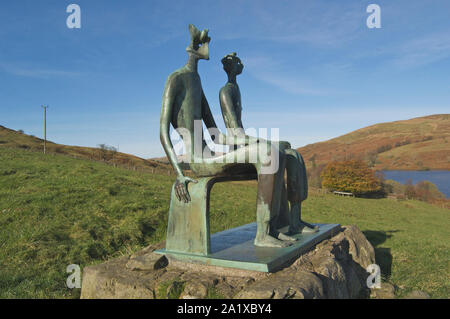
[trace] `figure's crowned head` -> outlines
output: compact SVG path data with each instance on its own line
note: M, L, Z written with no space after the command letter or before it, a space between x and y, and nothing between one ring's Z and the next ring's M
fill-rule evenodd
M205 29L202 31L198 30L193 24L189 24L189 30L191 38L190 45L186 49L187 52L194 55L200 59L209 60L209 43L211 39L208 35L209 30Z
M225 71L228 75L237 75L241 74L244 67L239 57L238 58L236 52L233 52L233 53L226 55L221 61L223 65L223 67Z

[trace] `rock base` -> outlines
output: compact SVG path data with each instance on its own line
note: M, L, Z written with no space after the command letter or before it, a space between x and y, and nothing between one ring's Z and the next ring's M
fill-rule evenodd
M84 268L81 298L131 298L135 299L176 298L188 299L213 297L254 299L285 298L318 298L368 298L370 293L366 285L368 274L365 269L371 264L375 263L375 254L372 246L356 226L343 226L335 236L320 243L284 268L274 273L263 273L254 271L240 270L180 262L175 260L168 260L165 256L154 253L156 249L162 248L163 244L150 246L133 255L121 257L102 264Z

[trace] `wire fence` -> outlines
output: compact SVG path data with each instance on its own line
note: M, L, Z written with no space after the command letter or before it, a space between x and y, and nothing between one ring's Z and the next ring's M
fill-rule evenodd
M64 156L80 160L88 160L103 164L117 168L125 169L133 171L146 173L171 176L175 176L174 170L169 166L165 167L163 163L152 162L141 159L143 163L142 165L136 165L130 161L129 159L127 163L118 163L117 160L119 159L112 157L111 159L107 160L96 157L94 154L78 155L67 153L61 150L55 149L57 150L49 149L47 147L46 154L48 156ZM30 152L42 152L42 149L38 149L29 147L31 148L21 148L22 150Z

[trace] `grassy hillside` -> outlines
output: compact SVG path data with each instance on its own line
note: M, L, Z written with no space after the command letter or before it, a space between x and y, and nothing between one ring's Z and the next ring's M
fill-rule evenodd
M298 149L306 160L309 167L315 159L316 165L325 164L333 160L341 160L353 158L360 158L373 162L375 169L424 170L428 169L437 170L450 170L450 114L441 114L411 119L409 120L384 123L373 125L327 141L308 145Z
M63 154L78 158L83 158L92 160L105 161L112 164L135 169L156 170L163 170L167 171L170 167L161 163L151 160L146 160L129 154L117 152L103 151L98 148L83 147L62 145L47 141L46 148L46 152L49 153ZM0 147L8 147L39 151L43 151L44 145L44 140L33 136L29 135L4 127L0 125Z
M162 241L165 236L170 190L173 178L164 175L140 173L110 166L102 163L54 154L47 154L0 146L0 298L71 298L79 296L79 288L72 291L65 287L67 264L78 264L82 267L101 262L106 259L134 251L151 243ZM347 198L312 193L305 203L304 216L307 221L358 225L376 248L377 262L381 265L384 279L400 287L399 296L415 289L424 290L436 298L447 298L450 294L449 261L450 249L449 211L419 201L402 201ZM256 183L222 183L215 186L212 192L211 215L211 228L214 232L255 221Z

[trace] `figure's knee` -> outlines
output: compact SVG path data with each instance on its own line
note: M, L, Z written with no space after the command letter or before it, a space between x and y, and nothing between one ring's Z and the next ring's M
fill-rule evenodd
M303 159L299 153L296 150L290 149L285 151L287 162L287 197L290 202L301 202L307 198L307 178L306 169L304 164Z
M298 189L291 189L290 191L288 187L287 195L288 201L291 203L299 203L307 199L307 192L303 190L299 191Z
M296 158L298 153L297 151L291 148L287 149L284 150L284 151L286 155L291 156Z
M264 145L262 143L258 149L258 163L259 171L261 171L261 174L275 174L279 171L280 167L284 167L284 163L285 159L282 153L274 146L268 143Z

